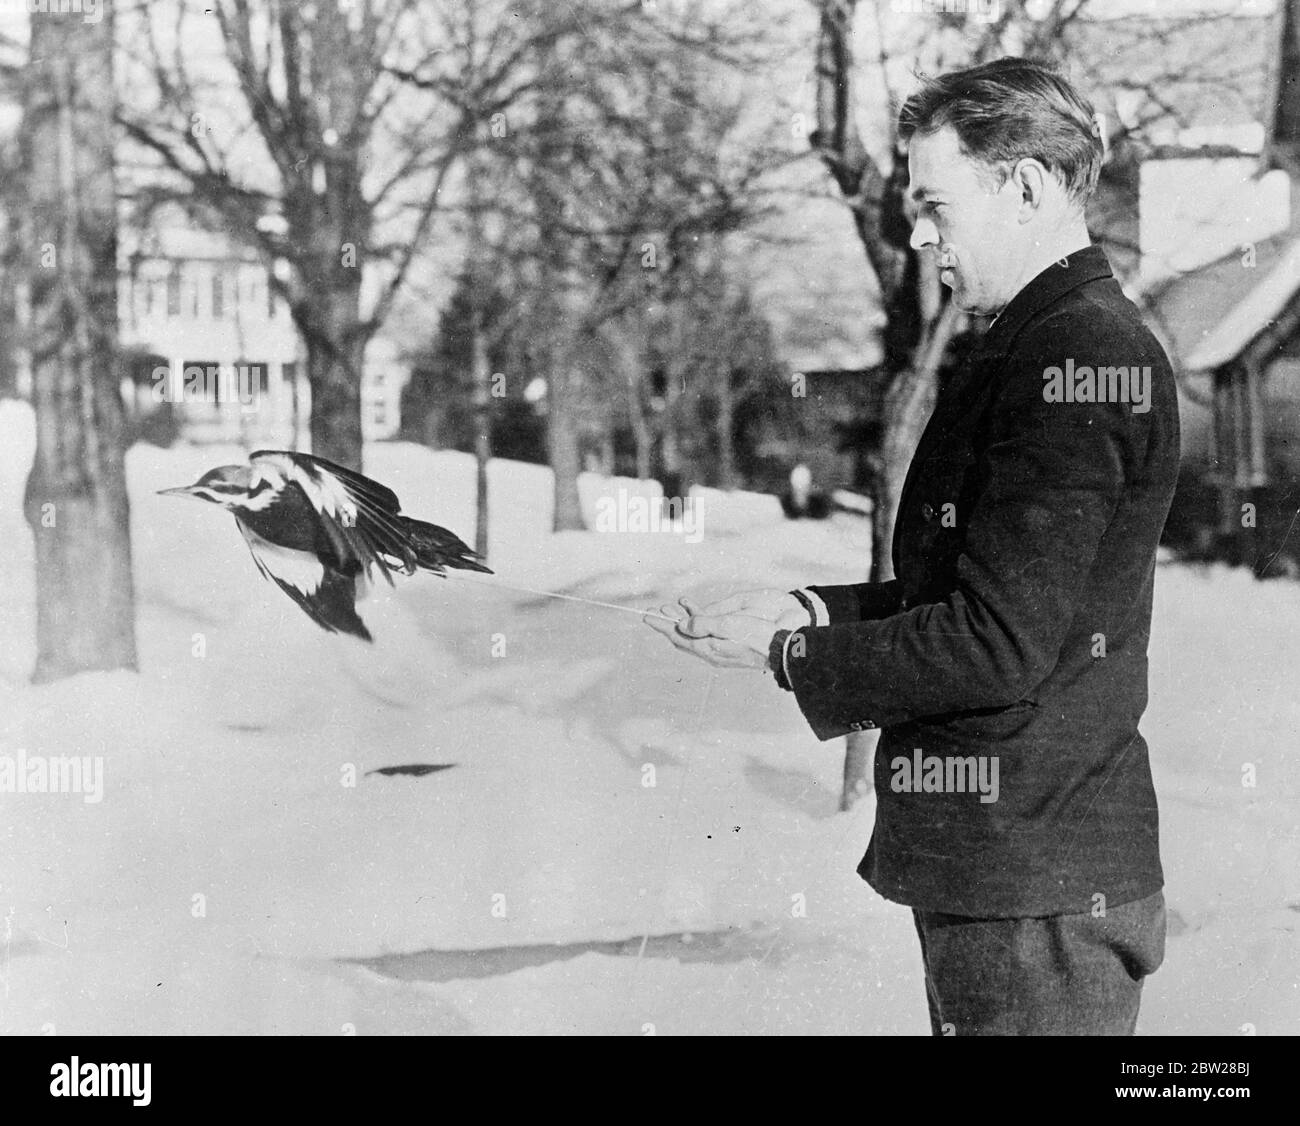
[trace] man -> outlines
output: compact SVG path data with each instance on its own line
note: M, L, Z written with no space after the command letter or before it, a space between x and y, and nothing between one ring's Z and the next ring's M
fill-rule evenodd
M858 871L879 893L914 910L935 1034L1132 1034L1143 981L1163 960L1165 921L1155 799L1140 719L1147 701L1147 650L1157 543L1173 496L1179 456L1177 403L1171 365L1088 236L1083 208L1097 181L1104 150L1093 108L1059 73L1031 61L1008 58L927 81L900 112L917 215L911 246L932 252L959 308L997 317L973 354L942 390L903 487L893 545L895 579L882 583L743 593L699 609L684 599L677 626L646 620L681 648L721 666L771 668L821 740L877 726L875 833Z

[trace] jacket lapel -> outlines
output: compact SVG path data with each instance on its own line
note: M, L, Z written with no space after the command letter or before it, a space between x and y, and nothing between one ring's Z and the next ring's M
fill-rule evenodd
M991 374L990 370L1001 357L987 353L981 343L960 365L940 391L934 407L913 454L900 495L899 512L903 512L919 471L934 445L938 444L961 416L962 407L969 399L972 393L980 388ZM897 537L898 520L895 522L895 541Z
M969 398L1001 369L1019 333L1034 316L1080 285L1090 281L1114 276L1104 252L1099 246L1089 245L1047 268L1028 283L1004 309L940 392L911 460L901 492L891 548L894 570L897 576L899 533L918 472L933 446L949 432Z

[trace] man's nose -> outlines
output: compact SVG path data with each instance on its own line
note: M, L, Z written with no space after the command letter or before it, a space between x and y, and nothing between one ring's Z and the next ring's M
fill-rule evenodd
M937 245L938 241L937 231L932 220L919 216L914 226L910 242L911 249L918 250L930 245Z

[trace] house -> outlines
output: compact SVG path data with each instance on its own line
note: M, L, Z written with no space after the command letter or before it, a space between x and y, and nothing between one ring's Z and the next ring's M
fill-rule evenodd
M1284 0L1268 20L1256 21L1262 33L1252 52L1258 81L1253 84L1255 121L1239 120L1239 135L1253 136L1253 143L1234 153L1222 146L1214 154L1160 153L1199 204L1199 221L1164 227L1160 260L1147 263L1142 297L1154 330L1162 336L1180 377L1185 477L1170 525L1192 547L1254 566L1259 575L1295 571L1300 545L1293 534L1300 497L1300 205L1296 190L1300 167L1300 0ZM1161 206L1159 193L1144 193L1143 204L1149 211ZM1216 193L1216 174L1229 190ZM1198 252L1203 261L1176 261Z
M175 210L165 211L143 236L125 224L120 235L119 336L128 365L124 387L131 415L145 432L170 433L195 442L220 442L301 448L307 445L310 397L300 341L284 300L276 293L265 265L255 253L212 231L198 230ZM370 441L394 436L400 426L400 394L405 375L394 348L376 339L367 352L361 387L363 436Z
M792 466L807 465L817 488L867 487L874 476L884 392L879 334L884 322L878 290L848 208L834 193L821 165L810 156L799 172L797 203L778 209L745 238L736 240L756 308L770 324L775 355L791 376L791 395L785 411L765 410L739 419L757 458L747 474L756 485L775 491L784 490Z

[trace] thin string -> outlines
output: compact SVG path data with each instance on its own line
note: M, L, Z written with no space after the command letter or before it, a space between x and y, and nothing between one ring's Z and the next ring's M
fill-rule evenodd
M473 575L458 571L447 571L448 577L473 582L482 585L545 597L566 600L636 615L640 617L652 617L678 624L679 620L662 613L563 593L547 591L504 582L496 579L480 579Z
M484 586L530 594L537 596L564 600L636 615L640 617L652 617L679 625L682 620L653 610L644 609L574 595L542 590L505 582L494 577L490 579L480 578L476 574L453 570L449 570L446 574L450 577ZM732 612L728 617L746 617L766 622L769 620L756 615Z

